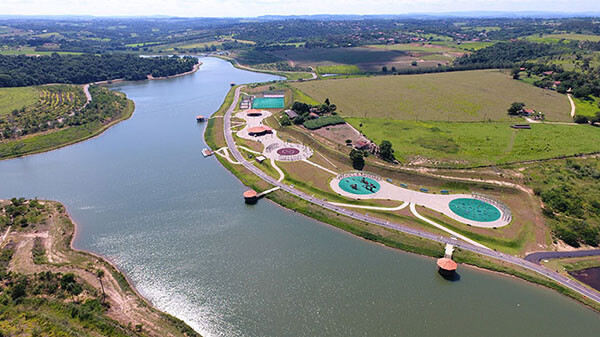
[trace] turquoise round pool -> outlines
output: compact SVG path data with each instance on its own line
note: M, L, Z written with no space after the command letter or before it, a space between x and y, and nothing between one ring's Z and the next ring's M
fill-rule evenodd
M452 200L449 204L450 209L456 214L466 219L482 222L490 222L498 220L501 216L501 213L498 208L486 202L477 199L469 198L461 198Z
M380 188L380 184L373 179L367 177L359 176L352 176L341 179L338 184L341 189L349 193L361 195L364 195L376 193Z

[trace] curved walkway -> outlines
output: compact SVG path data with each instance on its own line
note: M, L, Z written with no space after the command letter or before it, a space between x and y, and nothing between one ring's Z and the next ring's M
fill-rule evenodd
M576 106L572 98L571 94L567 94L567 96L569 100L571 107L570 117L574 117L576 113Z
M596 256L600 256L600 249L595 249L591 250L568 251L560 252L553 251L545 252L537 252L529 254L523 259L534 263L539 264L541 260L547 259L570 258L579 257Z
M414 203L410 203L410 209L413 214L416 217L421 220L426 222L431 225L452 235L457 238L459 238L474 245L482 248L489 249L489 248L475 241L470 239L465 236L451 230L425 217L419 214L417 211Z
M369 223L398 231L407 234L427 239L444 244L450 244L456 247L515 265L530 270L550 279L600 304L600 293L572 280L565 276L539 265L515 256L499 252L485 248L466 242L438 235L422 230L412 228L396 223L391 222L367 215L358 213L330 204L324 200L316 198L292 187L277 181L253 165L244 158L235 145L232 134L228 131L230 127L230 119L234 108L237 104L239 100L239 93L243 86L236 88L234 99L232 103L225 114L223 130L227 145L234 157L247 169L261 179L297 197L336 213Z
M475 227L488 228L498 228L508 225L510 222L509 218L504 216L503 211L496 207L501 214L500 218L494 221L484 222L467 219L458 215L450 209L449 204L452 200L464 198L473 199L473 196L469 194L435 194L416 191L394 185L384 180L378 181L380 188L377 192L370 194L362 194L360 195L347 192L339 186L340 178L339 176L331 180L330 184L330 188L338 194L348 198L359 200L362 199L371 199L394 200L408 202L412 204L420 205L441 213L450 218L455 220Z
M410 204L406 202L405 202L398 206L394 207L384 207L376 206L360 205L341 203L330 202L330 204L337 206L352 208L357 208L375 210L392 211L396 211L401 210L405 208Z

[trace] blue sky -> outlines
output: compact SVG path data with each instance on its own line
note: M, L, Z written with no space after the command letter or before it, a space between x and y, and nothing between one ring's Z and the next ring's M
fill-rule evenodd
M318 0L97 0L93 1L85 0L0 0L0 14L46 15L69 14L78 14L104 16L111 15L165 15L195 17L209 17L256 16L268 14L384 14L424 13L467 11L549 11L572 12L600 11L600 0L433 0L340 0L336 1Z

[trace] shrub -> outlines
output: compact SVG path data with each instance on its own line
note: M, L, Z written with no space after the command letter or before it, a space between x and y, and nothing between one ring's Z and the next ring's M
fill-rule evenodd
M578 124L587 124L589 121L587 117L583 115L578 115L574 116L574 122Z
M312 130L331 125L343 124L345 121L342 117L335 115L337 116L327 116L309 120L304 121L303 125L308 129Z

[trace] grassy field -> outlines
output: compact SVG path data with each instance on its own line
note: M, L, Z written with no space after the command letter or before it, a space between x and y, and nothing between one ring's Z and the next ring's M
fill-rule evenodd
M545 113L548 121L570 121L570 106L567 96L551 91L542 89L514 80L506 74L495 70L482 70L418 75L387 76L364 78L354 78L296 83L292 85L321 103L326 97L337 104L338 112L345 117L381 118L407 120L470 121L507 121L511 120L506 111L513 101L525 102L526 106Z
M317 72L321 74L354 74L359 73L361 72L359 68L355 65L336 65L332 66L318 66L317 68Z
M0 117L9 114L14 110L18 110L24 107L29 106L34 104L38 101L40 97L40 93L37 87L19 87L17 88L0 88Z
M600 108L598 104L600 103L600 99L596 98L590 101L573 98L574 101L576 106L576 115L580 115L589 116L587 117L595 116L597 112L600 112Z
M370 45L367 47L388 50L394 50L414 52L440 53L445 52L462 52L462 50L456 48L434 44L409 43L410 44L398 44L376 45Z
M501 122L483 123L437 122L426 122L404 121L369 118L345 118L348 122L376 143L387 140L392 142L396 157L406 163L421 157L428 159L428 166L446 166L455 167L499 164L548 158L600 151L600 129L583 125L568 125L534 124L531 130L516 130L509 127L510 123Z
M361 71L376 72L380 72L383 65L387 65L390 69L393 65L397 68L406 67L410 67L411 62L420 58L409 56L409 53L401 50L388 50L377 48L355 47L353 48L324 48L308 49L300 48L276 51L269 53L283 59L287 60L295 66L306 67L319 67L328 66L351 65L357 66ZM435 61L431 61L423 65L434 66L438 65Z

